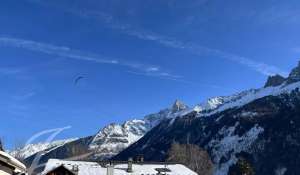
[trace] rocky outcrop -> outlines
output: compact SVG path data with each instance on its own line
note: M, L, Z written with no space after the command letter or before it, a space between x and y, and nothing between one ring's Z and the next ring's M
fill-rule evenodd
M278 86L282 84L283 84L286 79L280 75L275 75L273 76L269 76L267 81L264 87L273 87Z
M289 84L300 81L300 62L299 60L298 66L292 70L287 79L287 83Z
M188 109L188 106L184 104L184 103L179 100L176 100L172 107L172 113L174 113L184 110Z

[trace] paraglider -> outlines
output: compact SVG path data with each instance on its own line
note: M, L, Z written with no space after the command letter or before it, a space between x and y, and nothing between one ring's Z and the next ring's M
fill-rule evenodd
M86 78L82 76L79 76L75 79L74 84L75 85L77 85L81 79L82 79Z

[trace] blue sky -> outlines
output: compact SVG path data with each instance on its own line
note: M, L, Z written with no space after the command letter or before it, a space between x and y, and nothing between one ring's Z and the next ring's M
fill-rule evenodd
M230 1L210 0L166 0L162 1L144 0L133 0L129 1L109 0L2 0L0 8L0 57L0 79L1 83L0 100L0 136L10 149L17 142L24 142L35 133L47 129L68 126L72 128L60 134L58 138L79 137L93 134L106 124L113 122L120 122L134 118L140 118L144 115L169 106L178 98L189 105L194 105L212 96L227 95L243 90L263 86L267 76L278 73L286 75L299 59L300 49L299 29L300 25L300 2L296 0L283 1L275 0ZM74 80L79 76L85 77L75 87Z

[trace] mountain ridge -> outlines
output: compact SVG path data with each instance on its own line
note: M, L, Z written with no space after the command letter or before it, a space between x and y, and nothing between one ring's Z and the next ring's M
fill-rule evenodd
M283 82L279 84L265 87L258 89L252 89L226 97L220 97L215 99L216 105L208 111L198 107L198 111L189 113L183 116L161 122L160 124L150 131L142 138L114 157L115 160L125 160L136 155L143 154L145 159L149 161L162 161L166 160L168 150L173 142L184 144L195 144L203 148L208 151L215 165L214 171L214 175L224 175L237 173L233 168L241 158L248 161L253 167L257 175L279 175L290 174L295 175L300 173L300 163L294 161L299 159L300 151L300 109L300 82L295 80L300 80L300 63Z
M161 110L157 113L150 114L145 116L141 119L135 119L126 121L121 124L113 123L105 126L101 129L95 135L86 137L80 138L57 147L57 148L49 150L42 150L28 157L25 157L24 160L27 166L30 166L32 162L36 156L41 156L39 162L42 164L47 162L51 158L63 159L72 158L77 158L80 160L85 160L96 161L110 158L114 156L141 138L147 132L157 125L163 120L174 117L181 114L182 111L189 109L185 104L178 100L176 100L172 106L168 108ZM39 168L36 172L40 172L43 169Z
M277 75L269 77L264 87L257 89L252 89L244 91L228 96L220 96L211 98L191 108L178 100L170 107L153 114L147 115L141 119L136 119L127 121L122 124L110 124L104 127L96 134L88 139L82 138L83 145L85 152L91 151L94 152L92 156L87 158L89 160L98 160L107 159L114 156L117 158L129 149L133 147L141 141L148 138L148 133L158 128L163 134L165 129L175 126L178 120L192 120L188 118L209 121L213 120L216 122L223 121L223 116L218 116L221 113L241 108L261 99L266 99L272 96L281 96L285 94L290 94L297 90L300 86L300 82L295 80L300 80L300 62L297 67L293 69L287 78ZM44 161L50 158L64 157L58 155L60 149L71 149L73 145L78 145L71 142L64 148L60 148L51 151L46 155ZM255 140L264 130L258 126L253 125L252 130L248 127L249 135L255 133L253 139ZM250 118L254 118L259 115L261 111L257 112L247 111L240 114L240 116L245 116ZM232 135L234 131L235 126L230 126L224 129L230 135ZM73 151L69 154L65 154L65 157L74 155ZM211 142L211 145L218 144L218 142ZM203 125L200 127L209 128L208 126ZM161 128L159 128L163 124L167 125ZM73 141L77 143L81 143L81 141ZM246 134L245 138L250 138ZM33 159L30 156L28 160ZM222 159L221 157L218 161Z

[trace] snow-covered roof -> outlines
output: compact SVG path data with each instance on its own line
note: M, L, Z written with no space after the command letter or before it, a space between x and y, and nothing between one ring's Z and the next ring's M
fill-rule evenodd
M167 168L171 171L166 174L171 175L196 175L198 174L194 172L185 166L180 164L172 164L166 165L162 163L163 164L148 164L146 163L142 164L133 164L132 166L133 172L128 174L127 169L128 165L126 164L118 164L114 165L113 175L155 175L159 172L155 169L159 168L161 169L163 168ZM47 163L45 168L43 172L40 174L44 175L59 167L63 165L63 166L71 171L74 166L78 167L78 171L77 175L106 175L107 173L107 168L101 166L97 163L93 162L71 161L66 161L54 159L50 159Z
M22 163L7 153L2 151L0 151L0 161L2 161L16 168L17 171L25 172L26 170L26 166Z

